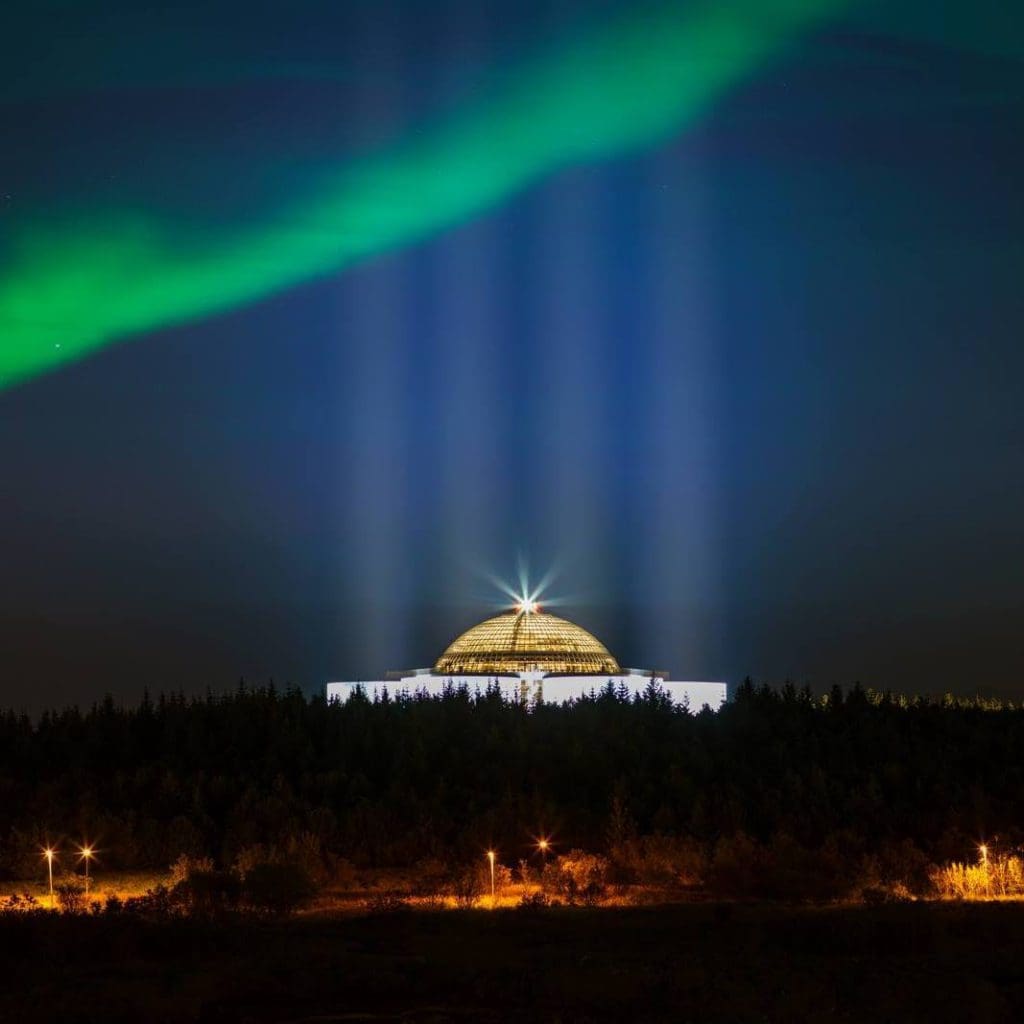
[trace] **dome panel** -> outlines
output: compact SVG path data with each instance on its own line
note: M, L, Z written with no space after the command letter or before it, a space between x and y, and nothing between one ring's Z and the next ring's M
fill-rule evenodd
M511 675L531 671L563 675L620 675L621 670L616 660L592 634L571 622L539 610L512 610L479 623L458 637L439 658L433 670L436 675Z

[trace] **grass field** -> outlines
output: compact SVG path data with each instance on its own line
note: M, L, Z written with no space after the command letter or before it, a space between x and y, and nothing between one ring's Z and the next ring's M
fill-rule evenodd
M109 896L116 896L122 899L141 895L161 884L169 884L171 877L169 872L104 872L100 871L90 878L90 899L101 903ZM44 869L41 877L17 881L0 882L0 901L8 896L28 894L34 898L44 907L50 906L48 882ZM67 876L63 873L54 873L54 886ZM77 874L72 877L84 883L84 876Z
M372 915L305 915L278 923L244 920L147 923L136 919L50 915L8 915L0 919L4 979L0 1021L18 1022L249 1022L431 1021L540 1022L680 1021L1009 1022L1024 1019L1024 909L1021 905L917 903L876 907L798 908L772 905L710 904L638 908L466 911Z

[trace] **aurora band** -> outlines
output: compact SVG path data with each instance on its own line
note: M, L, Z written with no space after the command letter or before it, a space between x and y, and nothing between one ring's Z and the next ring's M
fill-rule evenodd
M523 63L502 79L502 88L386 149L340 166L316 194L295 197L249 226L198 225L139 209L103 209L43 225L8 224L7 265L0 270L0 389L123 338L233 308L379 253L415 242L482 212L565 165L602 158L664 139L703 111L726 90L780 54L805 30L840 7L842 0L712 0L708 3L643 5L558 51Z

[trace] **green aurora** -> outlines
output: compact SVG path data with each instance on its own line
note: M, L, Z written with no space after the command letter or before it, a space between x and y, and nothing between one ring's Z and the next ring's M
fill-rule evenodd
M8 265L0 281L0 389L26 379L129 336L227 310L386 251L418 241L480 213L565 165L604 158L665 139L703 112L724 92L776 57L804 31L840 8L840 0L740 0L730 4L642 7L563 49L519 66L503 79L503 88L386 149L341 166L314 194L298 195L244 227L202 226L136 209L100 209L43 226L28 223L12 226Z

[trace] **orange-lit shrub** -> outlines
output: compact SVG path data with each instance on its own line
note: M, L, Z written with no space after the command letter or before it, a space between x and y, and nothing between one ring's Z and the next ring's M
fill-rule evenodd
M545 865L542 877L543 892L572 904L595 905L607 897L609 862L605 857L575 849Z
M647 835L627 839L614 845L610 852L612 880L650 886L693 887L702 883L707 866L707 858L702 845L687 837Z
M1024 859L1016 856L992 857L975 864L955 862L933 870L932 881L940 898L951 899L978 900L1024 895Z
M57 904L63 913L79 914L86 912L88 908L85 893L84 884L76 878L66 877L54 885L54 892Z
M368 912L372 914L383 915L406 913L411 911L412 906L408 898L404 893L392 890L372 894L366 901L365 905Z
M171 874L170 883L171 887L187 881L192 874L199 872L211 872L215 868L212 859L205 857L195 857L182 852L171 866Z
M464 909L472 908L484 890L478 867L474 865L454 872L447 884L447 892L459 908Z

